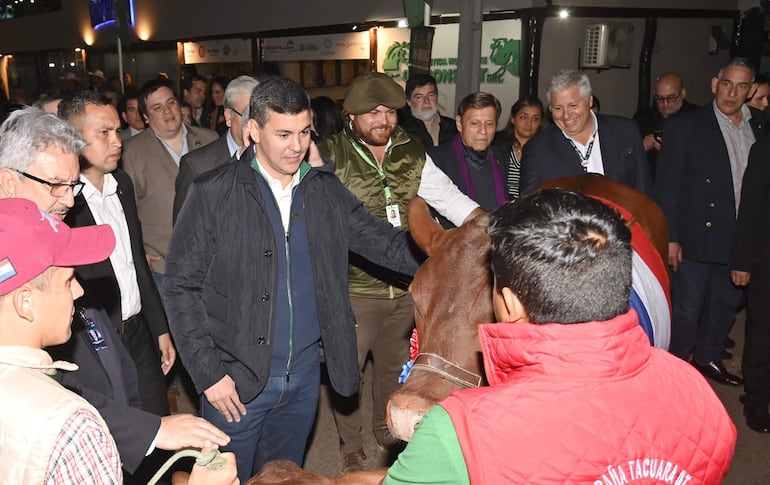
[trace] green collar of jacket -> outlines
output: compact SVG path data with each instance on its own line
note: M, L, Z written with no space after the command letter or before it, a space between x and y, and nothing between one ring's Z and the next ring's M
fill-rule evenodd
M311 167L309 163L304 159L299 166L299 180L301 181L308 172L310 171ZM252 160L250 164L251 166L256 172L261 174L260 168L255 155Z

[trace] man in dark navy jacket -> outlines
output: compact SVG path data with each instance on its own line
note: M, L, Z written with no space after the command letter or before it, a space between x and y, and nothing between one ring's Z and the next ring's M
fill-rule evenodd
M310 143L311 115L307 93L291 80L277 77L262 81L251 95L247 128L254 145L240 157L195 179L174 228L166 266L165 293L170 325L182 357L201 396L201 414L233 438L228 448L236 454L239 477L243 483L268 460L287 459L302 465L307 440L315 420L319 394L321 358L325 360L333 390L346 397L358 391L360 381L354 318L348 295L348 258L350 250L394 271L413 275L419 265L410 250L407 233L372 215L333 173L312 169L304 159Z

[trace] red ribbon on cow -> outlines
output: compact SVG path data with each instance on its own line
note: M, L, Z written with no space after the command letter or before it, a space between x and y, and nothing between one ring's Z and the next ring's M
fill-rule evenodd
M409 342L410 342L410 349L409 351L410 355L410 360L415 360L419 352L419 346L418 333L416 328L414 328L411 335Z

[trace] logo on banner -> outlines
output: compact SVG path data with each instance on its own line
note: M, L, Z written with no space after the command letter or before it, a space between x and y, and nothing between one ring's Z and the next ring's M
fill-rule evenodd
M408 63L410 44L409 42L399 42L397 41L387 48L385 59L383 62L383 70L388 71L399 71L402 65Z
M500 38L495 38L489 46L489 55L481 57L480 79L482 83L493 84L501 84L505 82L506 73L515 76L519 76L520 66L520 47L521 43L520 39ZM408 79L408 63L410 47L410 42L395 41L387 48L385 58L382 64L382 70L397 81ZM453 58L432 58L430 72L439 84L455 84L457 72L457 57Z
M490 50L489 60L495 65L500 66L497 71L489 75L493 77L502 77L506 71L515 76L519 75L520 40L501 38L493 39Z

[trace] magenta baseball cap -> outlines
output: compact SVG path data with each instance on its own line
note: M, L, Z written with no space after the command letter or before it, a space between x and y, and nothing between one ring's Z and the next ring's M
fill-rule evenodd
M115 239L112 229L107 225L99 225L77 228L71 228L62 222L56 220L29 200L14 198L0 199L0 295L5 295L37 277L51 266L70 267L99 262L108 258L115 246Z

